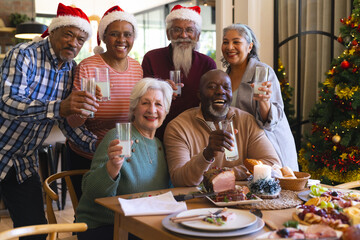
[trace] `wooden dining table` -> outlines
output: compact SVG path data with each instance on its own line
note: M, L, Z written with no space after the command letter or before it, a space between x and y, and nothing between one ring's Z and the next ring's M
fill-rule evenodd
M145 240L154 240L165 239L169 240L192 239L205 239L202 237L197 237L176 233L169 231L163 227L162 220L168 215L136 216L125 216L120 206L118 198L120 197L124 199L158 195L170 191L175 195L193 193L199 190L195 187L182 187L178 188L172 188L148 192L101 198L96 199L95 202L113 211L114 213L114 240L127 239L129 232ZM295 210L295 208L287 208L289 209L273 210L262 210L264 221L270 221L279 228L283 228L282 224L287 221L292 219L292 214ZM187 209L210 208L218 207L205 198L196 198L186 201ZM266 225L264 228L256 232L246 235L231 237L226 237L227 240L233 240L254 239L271 230ZM211 239L224 239L222 238L215 238L211 237Z

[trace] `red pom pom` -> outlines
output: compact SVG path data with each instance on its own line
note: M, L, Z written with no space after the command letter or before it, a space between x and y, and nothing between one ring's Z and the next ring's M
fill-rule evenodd
M343 39L340 35L337 40L339 43L343 43Z
M350 63L346 60L343 60L340 65L343 69L346 69L350 67Z
M355 73L357 70L357 68L353 68L352 72Z
M353 39L352 44L354 46L358 45L358 43L355 39L354 41Z

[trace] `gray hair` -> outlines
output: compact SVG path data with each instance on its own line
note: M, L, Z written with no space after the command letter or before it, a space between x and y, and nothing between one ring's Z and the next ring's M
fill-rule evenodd
M171 104L172 99L173 91L172 87L165 81L160 80L155 78L151 78L147 77L149 78L144 78L135 84L131 92L130 99L130 110L129 117L130 121L134 121L134 112L137 105L142 96L150 89L152 89L161 90L163 94L164 98L164 105L166 114L169 112Z
M252 49L248 55L248 59L253 58L257 58L255 59L259 60L258 52L259 46L259 42L258 42L254 33L247 25L243 24L233 24L223 29L223 35L224 37L226 33L231 30L235 30L246 40L248 44L253 43L253 45ZM223 64L223 66L227 68L230 67L230 64L226 61L224 57L222 57L221 61Z

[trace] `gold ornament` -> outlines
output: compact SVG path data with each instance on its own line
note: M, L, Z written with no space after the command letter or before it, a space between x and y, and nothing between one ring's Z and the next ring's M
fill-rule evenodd
M341 137L337 134L332 137L332 141L335 143L339 143L341 141Z

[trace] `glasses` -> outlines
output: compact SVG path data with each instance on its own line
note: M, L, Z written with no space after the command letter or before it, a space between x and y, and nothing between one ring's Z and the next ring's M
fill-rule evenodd
M176 34L176 35L180 35L183 34L184 30L186 34L189 35L193 35L195 33L195 29L191 27L188 27L184 29L182 28L177 27L173 27L172 29L171 27L172 32Z
M107 35L114 38L118 38L122 36L125 38L131 38L135 35L133 33L129 32L111 32L107 34L105 35Z

